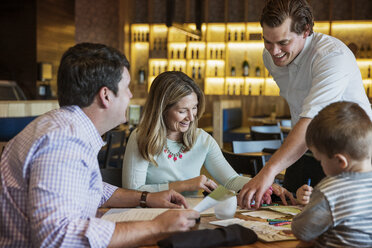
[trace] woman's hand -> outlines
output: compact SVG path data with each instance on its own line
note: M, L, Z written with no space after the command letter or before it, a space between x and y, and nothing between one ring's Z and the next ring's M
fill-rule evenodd
M204 190L209 193L213 191L218 186L213 180L209 179L204 175L202 175L186 180L182 181L178 181L170 183L169 184L169 188L174 190L178 192L191 191L196 191L201 189Z
M304 184L304 185L297 189L296 195L297 197L297 202L300 204L305 205L309 203L310 197L312 193L313 188L310 186L306 184Z
M296 205L296 201L292 194L286 189L277 184L274 183L272 186L273 190L273 193L281 198L282 202L284 205L288 205L286 198L290 198L289 199L292 205Z

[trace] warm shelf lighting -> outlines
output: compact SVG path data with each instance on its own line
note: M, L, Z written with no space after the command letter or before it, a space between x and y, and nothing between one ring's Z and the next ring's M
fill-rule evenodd
M142 42L137 42L134 44L136 49L141 50L149 49L149 47L148 43Z
M209 27L210 31L215 32L225 32L225 25L221 24L223 25L219 24L210 24Z
M354 32L354 29L368 29L372 30L372 21L336 21L332 23L332 29L353 29Z
M223 67L225 65L225 61L223 60L208 60L207 62L208 66L215 67L213 66Z
M264 48L264 44L263 42L259 42L255 41L256 42L232 42L228 43L228 48L231 49L236 49L240 50L245 49L262 49Z

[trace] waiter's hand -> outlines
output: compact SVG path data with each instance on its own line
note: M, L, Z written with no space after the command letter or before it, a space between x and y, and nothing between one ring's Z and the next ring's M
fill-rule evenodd
M257 175L246 184L243 187L240 192L238 196L238 205L242 208L251 208L251 204L254 199L255 203L255 208L259 208L260 206L261 201L265 192L267 191L274 181L275 175L271 173L267 170L265 170L265 166Z

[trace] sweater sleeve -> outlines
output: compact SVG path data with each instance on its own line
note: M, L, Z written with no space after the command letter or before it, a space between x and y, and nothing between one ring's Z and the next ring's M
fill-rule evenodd
M123 162L122 179L122 184L124 188L136 190L146 191L153 192L157 192L169 189L169 183L157 184L146 184L147 171L150 163L142 157L140 153L138 148L137 135L137 130L134 130L130 136L126 149Z
M207 170L217 181L219 183L223 185L230 190L239 191L251 178L247 177L239 176L226 160L224 157L220 148L216 142L209 134L205 133L207 141L209 144L208 148L209 148L206 158L205 162L205 166Z
M331 212L328 203L323 194L319 190L314 190L309 203L300 214L299 214L294 218L291 226L293 234L299 239L305 241L312 241L326 231L332 226L332 221Z

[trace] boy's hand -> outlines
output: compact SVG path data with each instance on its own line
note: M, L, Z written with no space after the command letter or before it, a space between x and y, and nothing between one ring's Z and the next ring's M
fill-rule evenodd
M305 205L309 203L310 197L313 189L312 187L307 185L308 184L305 184L299 188L298 189L296 193L297 198L297 202L300 204Z

